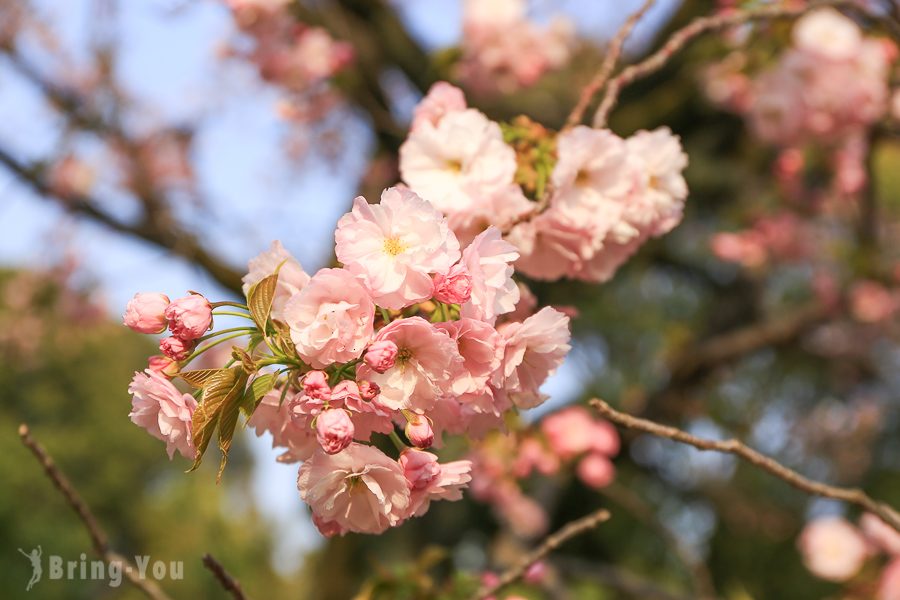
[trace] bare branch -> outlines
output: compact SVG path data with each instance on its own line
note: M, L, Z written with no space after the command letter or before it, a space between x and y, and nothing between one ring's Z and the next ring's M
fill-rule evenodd
M225 264L205 248L194 235L184 230L176 223L167 219L157 220L150 217L136 224L123 223L100 209L100 202L93 198L85 196L64 199L57 197L44 179L40 168L22 162L6 149L0 148L0 163L4 166L24 184L40 195L57 201L63 207L74 213L84 216L117 232L140 238L162 247L181 257L194 262L200 266L225 287L237 292L241 291L241 273Z
M671 59L673 55L683 49L690 41L704 33L739 25L758 20L786 18L793 18L815 9L827 6L850 6L856 3L852 0L821 0L798 6L770 5L697 18L686 26L673 33L660 49L642 61L624 69L616 76L610 80L602 101L595 114L593 126L597 128L605 127L610 112L617 101L622 89L635 81L657 72Z
M226 570L210 553L204 555L202 560L205 567L211 571L224 590L228 591L235 600L247 600L247 596L245 595L239 582L226 571Z
M646 0L641 8L630 16L623 24L610 42L599 71L596 75L582 91L576 104L566 120L565 128L573 127L581 122L585 112L596 94L601 90L608 80L616 66L626 40L638 22L654 4L656 0Z
M45 473L68 504L75 512L86 528L95 552L108 563L117 563L124 566L123 571L130 582L152 600L170 600L169 596L153 581L142 578L137 567L121 555L111 550L109 546L108 537L83 499L68 479L61 471L43 447L31 436L29 428L26 424L20 424L18 432L22 443L34 456L42 467Z
M721 452L734 455L784 481L796 488L809 494L847 502L875 514L894 529L900 532L900 514L888 504L873 499L860 489L833 486L812 480L783 465L775 460L747 446L735 439L720 441L697 437L679 429L663 425L614 410L610 405L599 399L593 399L590 404L607 419L624 427L690 445L700 450Z
M484 600L498 592L499 590L521 578L530 566L540 560L559 547L568 540L594 528L610 518L610 513L605 509L600 509L588 515L570 522L553 534L549 536L536 548L527 554L508 570L501 574L497 582L490 586L484 586L479 589L472 598L472 600Z

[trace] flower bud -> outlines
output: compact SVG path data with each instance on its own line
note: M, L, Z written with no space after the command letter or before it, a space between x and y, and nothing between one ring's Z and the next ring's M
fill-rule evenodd
M591 452L581 459L576 469L576 474L582 481L586 485L593 488L598 489L608 486L615 479L615 468L611 461L605 456L595 452Z
M523 581L533 585L539 584L543 581L547 574L547 566L545 562L539 560L533 563L528 567L523 576Z
M434 289L433 296L436 300L449 304L462 304L466 302L470 299L472 291L472 278L464 264L458 263L451 267L447 274L437 274L434 278Z
M380 393L380 387L374 382L366 380L357 382L358 387L361 398L367 401L373 401Z
M356 382L349 380L342 380L332 389L330 402L333 407L346 406L350 408L356 408L361 400L361 394Z
M167 356L161 355L150 356L148 363L149 369L160 373L168 377L172 377L178 374L179 370L177 362Z
M405 435L412 444L418 448L428 448L433 444L434 438L434 433L428 418L420 415L412 415L411 420L407 422L405 429Z
M407 449L402 452L398 461L412 490L420 490L425 488L440 476L441 472L441 467L435 454L415 449Z
M135 332L149 334L163 333L167 326L167 320L165 314L166 309L170 302L169 298L165 295L160 293L145 292L137 293L128 303L123 318L123 323Z
M203 336L211 328L212 318L212 309L210 303L204 296L197 294L192 294L185 297L177 299L168 305L165 311L165 316L169 321L169 328L173 335L184 340L193 340Z
M329 400L331 396L332 391L328 384L328 378L327 374L321 371L309 371L303 379L302 385L304 395L320 400Z
M395 365L396 358L399 350L396 344L390 340L384 340L375 342L369 346L364 356L364 361L370 368L378 373L384 373Z
M318 417L316 423L317 441L327 454L336 454L346 448L352 441L354 433L354 426L347 412L342 409L330 409L321 413Z
M186 341L175 336L162 339L159 345L160 351L167 357L173 361L180 361L186 359L190 354L194 346L194 342Z

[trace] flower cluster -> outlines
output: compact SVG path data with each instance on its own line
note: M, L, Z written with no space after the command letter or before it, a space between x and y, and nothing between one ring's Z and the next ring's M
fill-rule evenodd
M469 461L441 462L427 448L440 445L444 434L477 434L504 428L504 414L515 408L534 408L546 399L539 389L569 351L568 317L548 306L530 315L531 306L520 306L520 289L512 279L516 251L494 227L485 229L463 248L442 213L407 188L389 188L375 205L360 197L338 223L335 238L339 268L324 268L310 276L279 242L251 261L244 280L247 303L211 303L197 294L171 302L162 294L137 294L127 307L124 323L141 333L173 332L160 344L165 357L151 359L151 368L134 376L132 419L182 454L199 460L217 426L222 453L227 453L239 409L259 435L269 432L284 462L303 461L298 478L299 495L312 509L314 521L325 536L351 531L377 533L425 512L433 499L458 499L471 478ZM233 361L222 368L185 371L186 362L235 336L248 336L249 346L232 350ZM214 310L230 305L246 310L215 313L246 317L254 326L228 329L206 335ZM167 377L177 374L203 394L199 405L191 394L180 394ZM376 436L388 436L397 447L399 456L393 459L372 444ZM198 338L209 343L196 349Z
M620 443L617 431L609 422L593 417L585 407L573 406L547 416L534 428L522 431L517 438L504 435L491 436L478 446L471 456L473 467L472 493L474 497L491 505L498 516L516 534L523 537L535 537L547 532L548 518L542 506L525 494L520 483L536 473L545 476L555 475L568 466L573 464L576 476L587 486L598 489L608 486L615 479L615 468L611 460L619 453Z
M566 18L556 17L546 28L542 28L526 17L526 0L465 0L463 11L463 24L462 57L457 66L458 76L469 88L483 92L509 92L534 85L546 72L563 67L571 58L575 40L575 25Z
M503 230L520 255L515 268L532 278L549 280L567 277L597 282L606 280L649 238L666 234L681 221L687 188L682 172L688 163L679 141L667 128L639 132L624 140L610 131L579 126L562 131L553 140L543 128L502 127L477 110L469 108L461 91L446 83L436 84L417 107L409 136L400 149L400 172L405 184L448 216L449 223L460 239L469 240L490 224ZM538 137L519 145L528 151L520 154L507 140ZM545 207L534 196L549 193Z
M825 517L808 522L798 539L798 546L808 569L819 578L836 582L849 582L860 574L866 561L881 556L887 556L887 563L883 566L877 587L877 593L873 597L879 600L893 600L900 597L900 534L873 514L867 513L861 516L858 528L841 517Z
M234 47L228 49L228 54L245 58L254 65L263 79L281 86L290 94L290 99L281 106L280 114L297 121L308 122L317 120L336 104L335 94L328 84L329 79L347 67L353 61L353 50L350 44L333 39L329 33L320 27L311 27L298 22L290 13L288 0L224 0L232 12L237 27L253 41L250 50Z

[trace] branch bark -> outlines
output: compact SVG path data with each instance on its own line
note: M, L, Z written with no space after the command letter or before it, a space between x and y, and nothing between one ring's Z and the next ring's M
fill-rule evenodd
M146 596L152 600L171 600L167 594L153 581L141 578L139 569L124 557L111 549L107 536L88 506L68 479L61 471L40 443L33 438L27 425L21 424L18 431L22 444L32 453L43 469L47 476L84 525L91 540L95 553L108 563L116 562L124 566L123 571L128 580Z
M204 555L202 560L205 567L210 570L225 591L229 592L234 600L248 600L238 580L231 576L224 567L210 553Z
M828 6L854 6L854 0L820 0L800 6L763 6L751 9L729 12L711 16L700 17L671 35L661 48L645 59L624 69L616 76L610 80L603 98L594 116L593 123L594 128L605 128L610 112L615 105L623 88L637 80L648 76L658 71L668 63L672 56L684 48L691 41L702 34L758 20L786 18L793 18L815 9Z
M610 518L610 513L605 509L599 509L586 516L570 522L553 534L549 536L536 548L528 553L509 569L501 574L497 582L489 586L483 586L472 596L472 600L484 600L495 594L504 587L520 579L531 565L540 560L559 547L568 540L594 528L606 521Z
M900 513L886 503L873 499L862 490L857 488L846 488L829 485L808 478L778 462L774 459L751 448L736 439L721 441L697 437L677 428L664 425L614 410L609 404L599 399L593 399L590 404L605 418L621 426L692 446L700 450L721 452L734 455L754 466L784 481L797 489L809 494L847 502L874 514L900 533Z

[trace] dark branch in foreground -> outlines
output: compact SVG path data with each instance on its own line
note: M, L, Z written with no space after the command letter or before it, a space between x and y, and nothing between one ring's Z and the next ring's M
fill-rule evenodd
M498 592L502 588L520 579L531 565L540 560L559 547L568 540L594 528L610 518L610 512L604 509L600 509L588 515L570 522L555 533L549 536L536 548L528 553L509 569L500 575L498 581L494 585L481 587L472 598L472 600L484 600Z
M95 552L108 563L118 563L124 566L123 571L130 583L152 600L170 600L169 596L153 581L142 578L137 567L121 555L110 549L108 538L91 511L80 495L43 447L31 435L27 425L21 424L18 433L24 446L32 453L42 467L45 473L68 504L75 512L86 528Z
M247 600L247 596L245 595L239 582L226 571L225 569L210 553L204 555L202 560L205 567L212 572L215 577L222 587L236 600Z
M593 399L591 404L602 416L621 426L692 446L700 450L706 450L732 454L784 481L796 488L809 494L843 501L857 506L876 515L900 533L900 514L888 504L874 499L858 488L845 488L833 486L812 480L789 468L735 439L720 441L697 437L677 428L664 425L617 411L600 399Z

